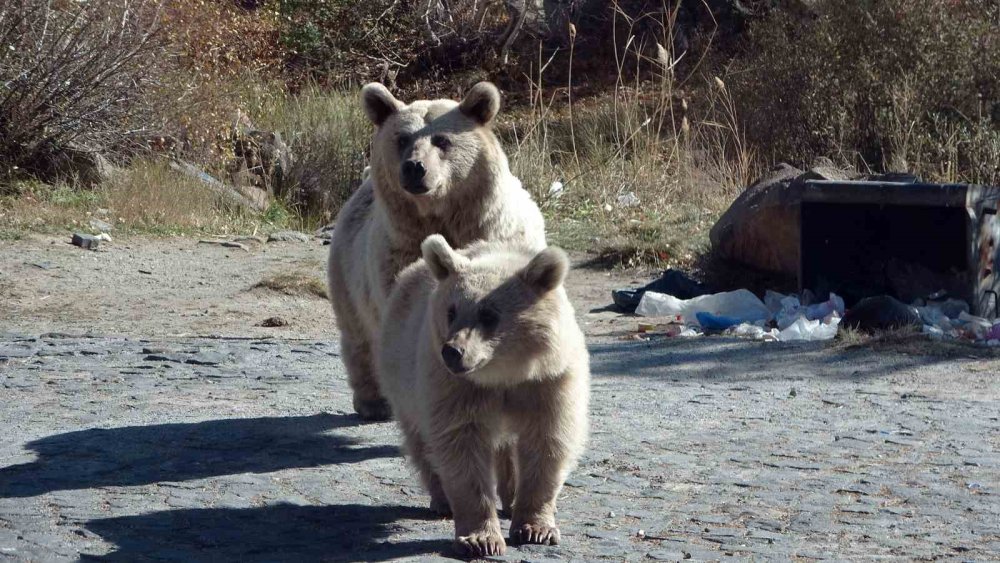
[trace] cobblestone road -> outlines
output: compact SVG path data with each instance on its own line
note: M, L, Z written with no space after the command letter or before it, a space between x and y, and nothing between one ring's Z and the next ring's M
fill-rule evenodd
M578 560L915 559L1000 560L1000 400L996 360L952 359L704 339L681 342L593 344L592 442L580 468L574 472L560 500L564 545L509 549L508 560L574 559ZM0 560L365 561L449 556L452 523L434 518L414 477L398 455L396 433L392 424L362 424L350 411L350 399L335 343L312 341L239 339L154 340L0 333Z

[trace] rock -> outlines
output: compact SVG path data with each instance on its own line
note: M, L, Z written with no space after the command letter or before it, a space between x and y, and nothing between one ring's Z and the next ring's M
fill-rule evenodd
M63 180L74 180L78 185L89 188L102 183L113 175L115 167L101 154L100 150L74 143L70 143L64 146L53 146L40 152L36 161L27 168L41 180L48 183L53 183Z
M238 242L228 241L224 240L210 239L205 239L199 240L199 244L207 244L216 245L228 248L238 248L246 251L250 251L248 247Z
M266 239L260 236L240 236L232 239L234 243L235 242L244 243L242 242L247 242L259 244L264 244L266 241Z
M336 225L332 223L317 229L314 235L317 238L326 241L332 240L333 233Z
M282 327L290 325L288 321L280 317L274 316L276 317L270 317L260 322L257 326L270 328L275 327Z
M79 233L74 233L72 236L71 243L84 249L95 250L99 247L100 241L97 237L91 235Z
M114 227L110 224L100 219L94 218L90 218L89 224L91 228L99 233L109 233L113 231Z
M278 132L255 130L234 131L233 138L234 155L242 161L246 168L256 179L255 184L270 193L275 194L282 194L284 190L284 180L294 159L291 150Z
M839 325L846 327L867 332L879 330L897 329L907 326L919 326L921 322L919 314L911 307L890 296L883 295L863 299L848 311Z
M798 276L800 252L800 206L802 191L805 182L809 180L847 180L857 178L856 174L838 168L828 159L819 159L809 170L804 172L786 163L781 163L746 189L720 218L710 231L710 238L713 250L722 258L744 264L761 270Z
M266 242L307 242L311 240L310 236L298 231L281 231L270 234Z

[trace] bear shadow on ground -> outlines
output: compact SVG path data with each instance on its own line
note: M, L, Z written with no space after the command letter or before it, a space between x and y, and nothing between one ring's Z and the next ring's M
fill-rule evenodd
M311 416L231 419L112 428L95 428L53 435L30 442L24 447L37 453L38 459L32 462L0 468L0 498L30 497L54 491L111 486L134 486L160 482L181 481L241 473L264 473L287 469L360 462L368 459L399 456L398 448L390 446L357 446L352 438L327 433L331 430L361 424L356 416L320 414Z
M193 562L201 561L385 561L414 556L448 555L451 543L448 539L418 539L394 543L385 539L403 529L402 520L427 520L435 518L429 509L400 506L369 506L350 504L323 507L280 504L258 508L222 509L188 509L156 512L141 515L92 520L84 525L88 530L115 544L117 550L105 556L83 555L81 560L118 561L133 561L150 559Z

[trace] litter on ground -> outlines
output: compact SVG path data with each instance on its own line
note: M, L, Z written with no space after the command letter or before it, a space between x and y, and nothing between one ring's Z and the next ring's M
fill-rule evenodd
M627 312L636 300L635 315L657 320L639 324L639 332L662 334L669 337L720 334L768 342L825 341L835 338L841 326L868 332L914 326L933 339L965 340L992 346L1000 346L1000 320L990 320L969 314L968 303L955 299L928 301L907 305L889 296L878 296L862 299L850 309L846 308L844 299L832 292L825 301L816 302L814 295L808 291L798 295L766 291L763 301L747 289L695 296L684 299L655 289L682 288L687 294L698 293L704 287L678 272L669 269L661 278L642 288L634 290L615 289L613 296L616 304Z

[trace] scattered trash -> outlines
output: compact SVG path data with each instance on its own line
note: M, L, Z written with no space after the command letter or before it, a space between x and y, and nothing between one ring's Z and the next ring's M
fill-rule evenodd
M564 184L560 181L557 180L552 182L549 188L548 192L549 196L558 199L563 195L564 189Z
M946 290L936 291L908 305L891 296L883 295L863 299L847 311L845 300L834 292L821 302L808 289L799 295L787 295L768 290L762 300L746 289L706 295L704 286L680 271L666 270L660 278L638 289L620 289L612 291L612 298L619 309L656 320L638 324L638 335L656 334L671 337L691 337L711 333L766 342L823 341L835 338L841 326L868 332L897 329L909 326L920 327L922 333L935 340L960 339L1000 347L1000 319L991 320L970 314L968 302L949 297Z
M803 306L798 296L768 292L765 303L748 290L742 289L736 291L706 295L684 300L671 295L648 291L644 293L636 310L637 314L649 317L672 317L676 319L670 324L684 327L666 331L668 335L699 335L703 332L724 332L728 335L764 341L815 341L828 340L835 337L844 312L844 301L834 293L824 302ZM771 327L770 323L775 323L777 328Z
M696 314L702 312L738 319L737 324L743 322L750 323L769 320L771 315L764 303L748 290L742 289L736 291L705 295L686 300L679 299L670 295L649 291L644 294L635 312L641 316L660 317L667 316L671 317L680 316L687 325L695 324L700 327Z
M721 331L738 325L745 324L742 319L723 315L716 315L706 312L697 312L695 316L700 326L707 331Z
M639 205L640 201L637 195L633 192L629 192L618 196L617 200L619 208L630 207L634 207Z
M778 338L781 342L801 341L820 341L833 339L836 336L841 319L836 313L832 313L828 321L824 322L819 320L810 320L804 316L798 317L793 323L783 330L779 331Z
M95 250L99 247L100 241L97 237L91 235L79 233L74 233L71 240L71 244L75 245L84 249Z
M277 327L282 327L290 325L288 321L280 317L274 316L276 317L270 317L260 322L257 326L270 328Z
M147 275L151 275L152 274L152 270L138 269L138 273Z
M845 314L845 305L844 300L835 294L831 294L828 300L821 303L810 305L804 305L799 297L793 295L783 296L769 291L765 298L765 303L770 311L775 314L778 329L783 331L788 328L801 318L811 321L823 320L835 314L839 321ZM773 301L777 298L780 309L775 313ZM772 304L767 305L769 296Z
M42 262L37 262L25 263L43 270L48 270L52 269L53 265L50 261L40 261Z
M95 236L94 238L100 241L107 242L112 242L112 238L108 233L104 232Z
M774 342L779 340L779 332L776 328L766 329L760 326L746 323L743 323L734 327L727 332L733 336L768 342Z
M671 295L683 299L689 299L707 294L707 289L701 284L680 271L672 269L668 269L656 280L638 289L619 289L611 291L614 304L625 312L634 312L638 306L645 292L650 291Z
M888 295L864 298L848 311L842 321L843 326L854 329L869 332L902 328L906 326L918 326L920 322L920 316L915 308L911 307Z

